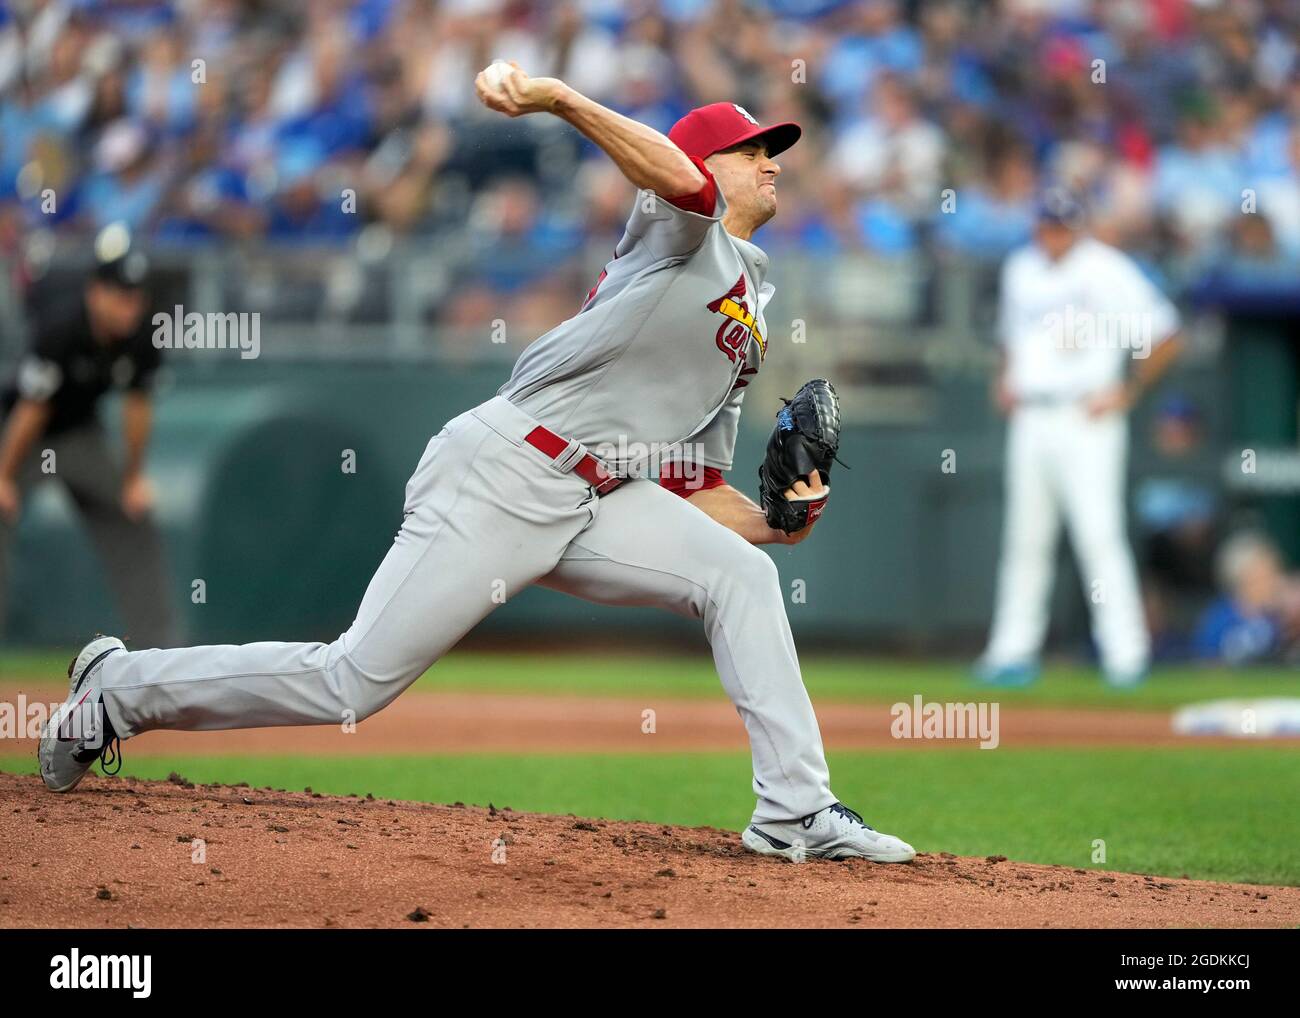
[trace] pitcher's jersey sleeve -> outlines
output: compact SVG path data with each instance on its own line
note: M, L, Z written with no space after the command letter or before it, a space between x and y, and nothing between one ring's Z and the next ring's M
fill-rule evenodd
M679 196L659 196L648 190L639 190L626 227L627 238L643 246L658 260L688 255L702 244L709 229L719 221L725 208L713 176L701 160L693 157L692 161L705 176L705 183L697 193Z

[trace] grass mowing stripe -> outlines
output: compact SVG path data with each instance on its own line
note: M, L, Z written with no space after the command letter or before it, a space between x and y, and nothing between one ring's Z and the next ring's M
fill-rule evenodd
M887 702L909 701L918 692L930 701L961 702L995 699L1008 705L1077 706L1157 710L1209 699L1300 695L1300 674L1294 670L1189 668L1157 669L1150 681L1133 691L1110 691L1092 669L1066 666L1048 667L1042 681L1025 690L992 688L973 682L964 664L948 662L883 661L852 657L816 656L803 661L804 680L814 701ZM416 688L431 690L610 696L655 696L721 698L723 694L709 655L660 656L624 654L525 655L468 652L449 655L417 681ZM0 653L0 686L26 684L45 675L54 686L64 681L69 653Z
M1300 780L1293 752L1265 747L1213 749L1109 750L946 750L830 753L835 793L880 829L903 836L923 851L948 851L965 855L999 854L1026 861L1207 879L1300 885L1300 860L1292 847L1300 840ZM132 760L128 748L123 773L161 779L175 769L193 781L248 782L253 785L416 800L507 805L519 810L741 829L751 806L749 757L738 752L659 755L505 755L338 757L187 757ZM0 769L34 772L31 758L0 757ZM1097 840L1105 842L1105 864L1092 862ZM498 831L485 827L485 846Z

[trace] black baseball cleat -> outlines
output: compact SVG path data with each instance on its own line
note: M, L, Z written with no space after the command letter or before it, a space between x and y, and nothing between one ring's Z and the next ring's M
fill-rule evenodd
M123 641L114 637L98 637L85 646L69 665L70 690L68 698L43 727L38 747L38 758L41 775L48 789L55 792L67 792L75 788L96 760L101 760L105 774L116 774L121 764L120 743L103 707L98 678L104 660L113 653L126 650Z

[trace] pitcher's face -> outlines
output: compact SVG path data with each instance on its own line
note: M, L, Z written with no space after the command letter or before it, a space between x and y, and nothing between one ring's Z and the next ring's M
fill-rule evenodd
M756 229L771 219L777 211L776 182L782 168L767 154L767 148L760 139L741 144L708 157L705 162L721 190L729 210L733 215L741 216Z

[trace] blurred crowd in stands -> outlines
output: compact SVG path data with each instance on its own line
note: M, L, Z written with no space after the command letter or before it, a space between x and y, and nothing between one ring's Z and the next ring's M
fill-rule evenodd
M9 0L0 10L0 195L8 235L26 226L86 231L118 219L154 239L201 244L223 236L314 243L344 240L377 223L396 234L470 230L507 288L594 237L617 238L630 194L610 168L552 123L504 123L474 101L473 74L496 56L517 60L529 73L556 75L598 100L663 130L697 103L733 99L763 118L801 120L806 139L784 157L780 216L759 239L814 253L860 250L889 254L923 250L997 258L1029 234L1035 188L1045 178L1069 182L1088 195L1101 236L1189 272L1239 256L1257 273L1294 273L1300 244L1300 4L1283 0L639 0Z

